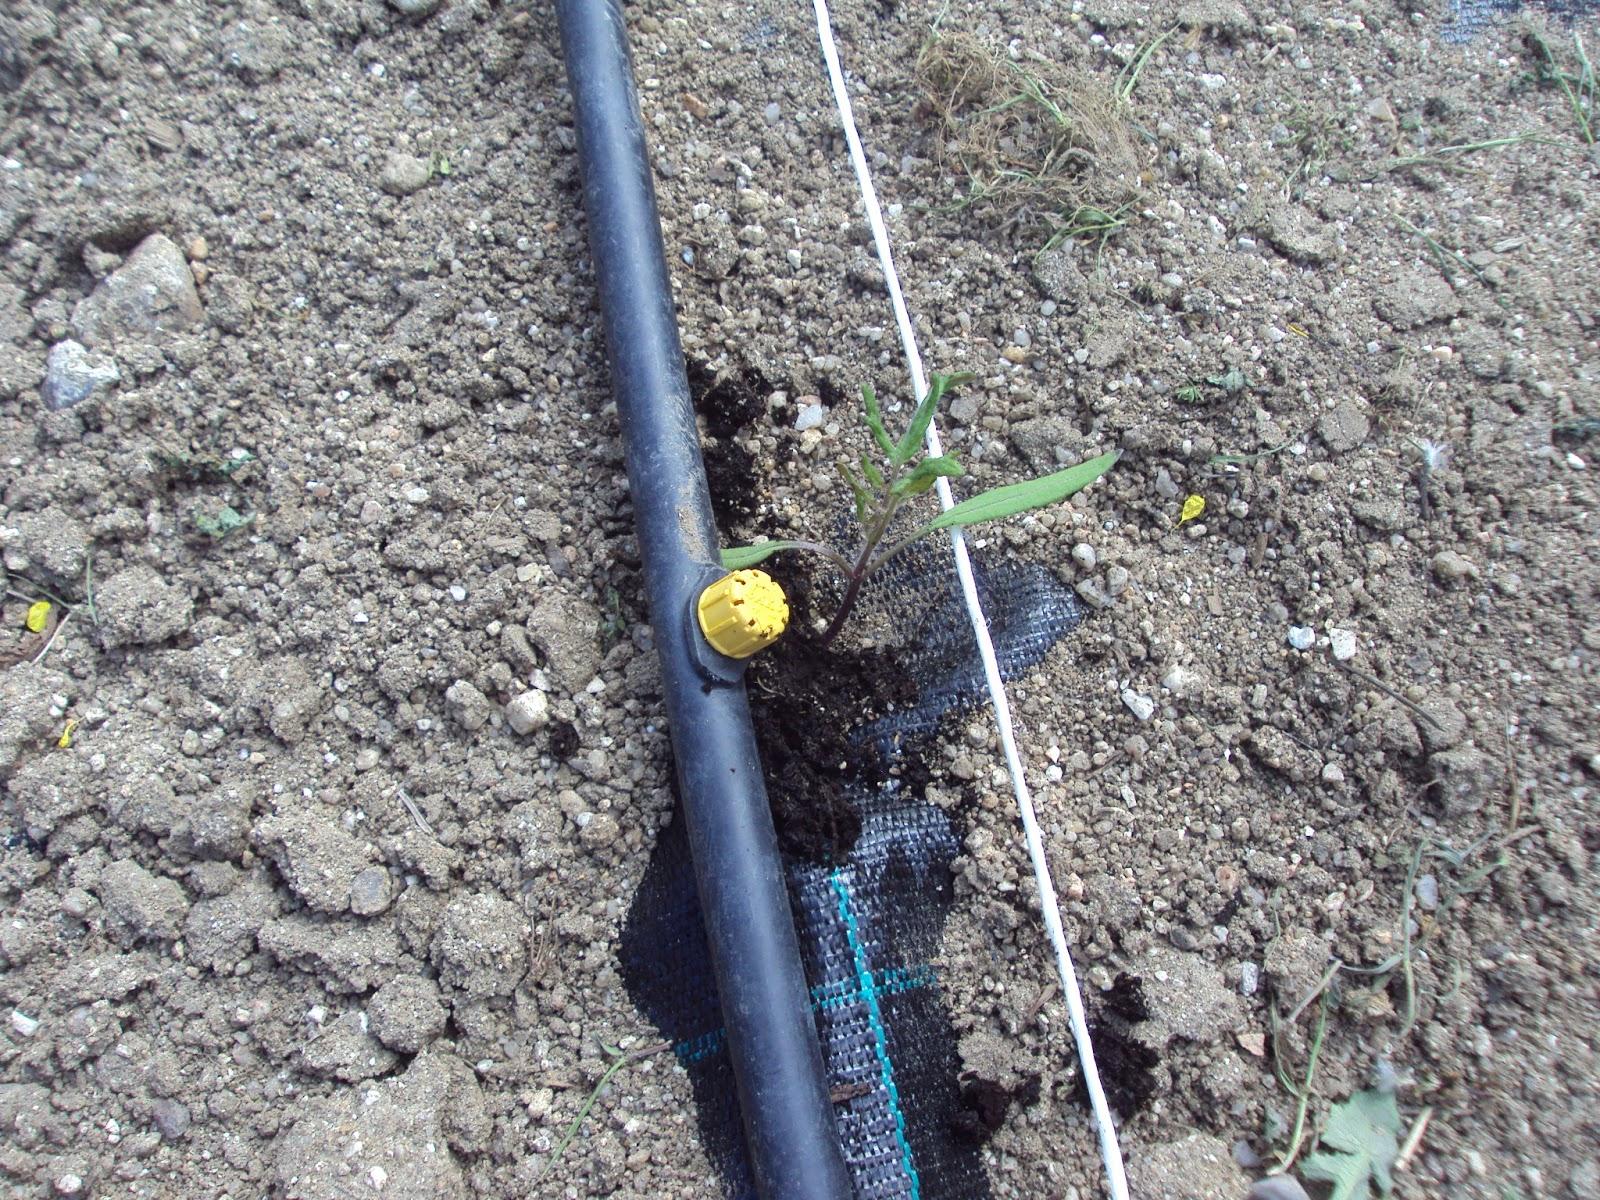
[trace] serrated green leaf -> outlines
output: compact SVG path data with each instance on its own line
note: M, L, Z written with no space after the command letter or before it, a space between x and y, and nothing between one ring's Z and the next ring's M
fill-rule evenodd
M874 391L870 384L863 384L861 389L865 413L865 421L882 451L887 455L894 455L895 443L886 430L883 423L880 408Z
M941 399L948 391L972 378L971 374L936 374L931 377L928 390L918 405L909 426L891 454L891 465L897 469L914 458L922 446L926 432Z
M732 571L752 566L781 551L801 548L800 543L784 540L773 540L753 545L723 548L720 552L721 565L726 569Z
M1318 1151L1302 1161L1301 1172L1308 1178L1332 1183L1334 1189L1330 1200L1367 1200L1370 1185L1377 1187L1380 1194L1387 1195L1392 1188L1392 1168L1398 1153L1398 1139L1401 1121L1396 1101L1392 1093L1366 1091L1355 1094L1332 1108L1320 1142L1337 1153Z
M1050 475L996 488L957 504L924 526L922 533L956 526L963 526L1004 518L1050 505L1076 493L1106 473L1120 457L1120 451L1112 451Z
M892 489L893 496L915 496L923 494L931 488L938 477L955 478L962 476L964 472L958 461L952 455L942 455L921 460L909 475L896 482Z

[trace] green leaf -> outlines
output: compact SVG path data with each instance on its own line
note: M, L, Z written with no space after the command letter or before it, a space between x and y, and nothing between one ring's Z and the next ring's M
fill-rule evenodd
M730 572L752 566L780 551L803 548L800 543L784 540L772 540L754 545L724 548L720 552L721 565Z
M921 533L1004 518L1050 505L1076 493L1107 472L1120 458L1120 451L1112 451L1056 473L1042 477L996 488L957 504L928 523Z
M877 443L885 454L890 455L894 453L895 445L884 426L879 405L873 389L870 384L863 384L861 389L865 412L865 420Z
M846 482L853 494L857 519L864 523L866 519L866 513L871 501L871 496L846 464L840 463L839 469Z
M1230 394L1236 393L1245 389L1248 385L1248 379L1237 366L1233 366L1226 373L1207 377L1205 381L1209 385L1217 387Z
M1333 1184L1330 1200L1368 1200L1371 1186L1376 1186L1381 1195L1388 1195L1392 1186L1392 1168L1398 1153L1398 1138L1401 1122L1394 1094L1364 1091L1333 1107L1320 1141L1333 1152L1320 1151L1309 1156L1300 1165L1304 1177Z
M893 496L918 496L928 491L938 477L955 478L962 476L964 472L958 461L950 455L921 459L910 474L895 483L892 489Z
M224 539L253 522L254 514L241 514L231 506L225 505L214 515L196 509L193 518L195 526L201 533L218 540Z
M880 489L884 486L885 481L881 471L864 455L860 461L863 472L869 483L874 487Z
M936 374L931 377L928 391L919 403L910 425L891 454L891 466L898 468L914 458L922 446L926 432L940 401L946 392L972 378L971 374Z

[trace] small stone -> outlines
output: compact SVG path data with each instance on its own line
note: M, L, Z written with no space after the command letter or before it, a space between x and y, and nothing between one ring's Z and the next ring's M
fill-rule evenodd
M1437 909L1440 897L1439 886L1436 876L1430 873L1421 875L1416 881L1415 888L1415 893L1418 905L1425 911L1433 911Z
M446 692L446 706L450 717L468 731L477 731L488 721L492 711L492 705L479 689L466 680L457 680Z
M1339 764L1331 762L1324 765L1320 776L1323 782L1332 785L1336 785L1344 782L1346 777L1344 772Z
M354 761L355 769L359 772L366 772L376 767L381 760L380 751L375 748L369 747L361 749L356 755Z
M420 21L437 11L441 6L444 0L389 0L390 5L404 16L410 19Z
M168 1141L176 1141L185 1136L193 1122L189 1107L178 1100L164 1098L156 1101L152 1106L152 1119L164 1139Z
M241 333L249 324L253 315L253 290L247 280L229 273L220 272L209 277L206 287L205 312L215 325L229 333Z
M1126 568L1119 565L1114 565L1108 569L1105 575L1105 582L1106 590L1110 596L1115 597L1121 595L1127 588L1131 580L1130 572Z
M763 118L766 124L770 126L777 125L781 119L781 107L776 101L767 103L763 110Z
M41 388L41 397L49 411L59 411L73 407L99 393L104 393L120 381L120 369L110 356L91 351L78 342L70 339L54 345L48 356L45 375Z
M800 432L821 427L826 419L826 411L823 405L818 402L801 407L798 412L793 426L796 431Z
M404 491L403 498L409 503L419 505L427 503L431 496L428 489L420 485L414 485Z
M13 1010L10 1023L12 1029L19 1037L30 1038L36 1033L40 1025L39 1020L18 1010Z
M1154 700L1135 691L1131 688L1124 688L1121 693L1121 699L1130 712L1141 722L1149 721L1154 714L1156 706Z
M388 156L379 180L380 187L389 194L403 197L416 193L428 184L432 174L430 164L425 160L409 154L394 152Z
M1348 661L1354 658L1358 651L1358 644L1356 634L1350 630L1338 628L1328 630L1331 651L1335 660Z
M380 914L389 908L393 897L393 883L389 872L384 866L369 866L357 874L351 884L350 895L350 907L352 912L359 916L372 916Z
M1432 558L1431 569L1436 579L1443 585L1452 586L1465 580L1477 578L1480 570L1472 561L1456 551L1447 549L1439 552Z
M1260 968L1256 963L1248 961L1241 965L1239 988L1242 995L1247 996L1255 995L1259 987L1260 977Z
M1071 556L1074 562L1085 571L1093 571L1096 565L1097 559L1096 552L1092 546L1087 543L1078 543L1071 549Z
M1311 1200L1303 1187L1294 1177L1287 1175L1269 1176L1254 1183L1248 1191L1246 1200Z
M1031 346L1031 335L1028 329L1024 328L1017 328L1013 335L1013 341L1016 346L1020 348L1026 349Z
M519 735L526 735L545 726L548 722L549 707L548 700L544 693L536 690L530 690L517 697L504 707L504 714L512 729Z
M176 244L161 234L152 234L138 245L121 267L105 278L74 311L71 324L79 342L90 348L103 349L125 343L165 342L169 335L203 325L205 318L187 261Z
M85 1181L81 1175L69 1172L58 1176L53 1182L53 1187L56 1193L62 1196L73 1197L83 1195L85 1191Z
M1315 631L1311 627L1299 626L1289 626L1287 640L1290 646L1299 651L1309 650L1315 642Z

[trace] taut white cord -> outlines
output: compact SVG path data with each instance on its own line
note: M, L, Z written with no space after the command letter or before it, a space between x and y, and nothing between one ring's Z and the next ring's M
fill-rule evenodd
M1128 1200L1128 1192L1116 1130L1099 1075L1089 1035L1081 993L1059 915L1058 900L1016 742L1008 702L988 625L981 607L962 527L949 530L956 569L979 650L1004 754L1016 798L1048 937L1052 946L1082 1070L1096 1121L1109 1192L1113 1200ZM833 35L826 0L814 0L819 39L898 327L915 397L920 398L928 391L924 369L893 258L889 237L854 118ZM941 507L947 511L955 502L947 480L939 478L935 483ZM930 456L943 453L935 423L929 424L926 441Z

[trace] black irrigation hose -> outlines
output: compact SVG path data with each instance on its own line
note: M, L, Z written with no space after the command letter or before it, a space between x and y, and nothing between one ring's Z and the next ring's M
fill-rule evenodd
M613 389L622 425L629 481L689 839L757 1190L767 1200L847 1200L855 1194L842 1157L743 683L737 675L714 683L698 664L706 656L689 613L717 560L718 543L678 332L626 34L618 0L557 0L563 49L574 105L585 207L607 338Z

